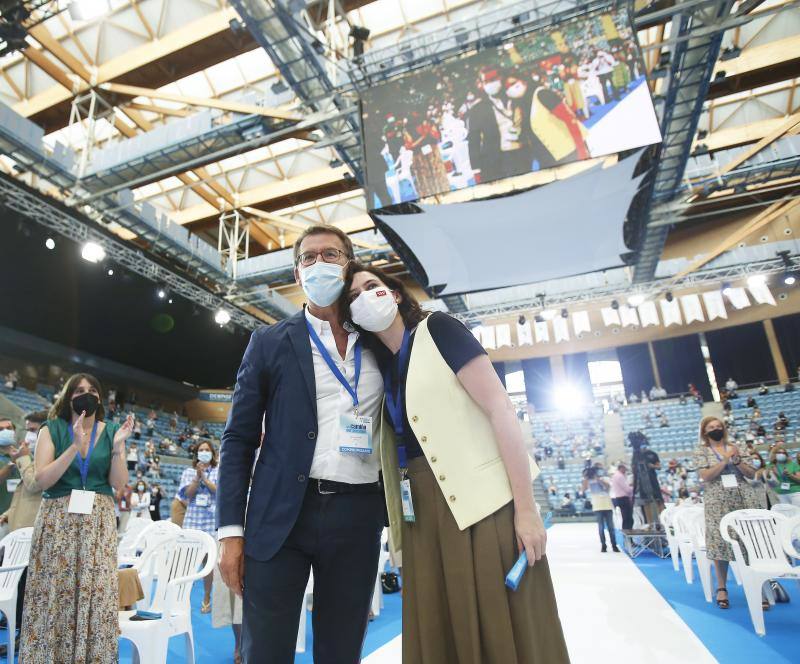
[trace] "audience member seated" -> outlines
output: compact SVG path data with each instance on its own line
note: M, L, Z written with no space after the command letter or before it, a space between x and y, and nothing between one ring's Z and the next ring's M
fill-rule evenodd
M576 510L575 505L571 498L570 493L565 493L560 507L564 511L570 514L575 514Z
M749 395L747 400L747 404L746 404L748 408L756 408L758 404L757 403L755 399L752 395Z
M669 423L668 419L665 414L662 414L660 418L659 426L662 428L667 427L669 427Z
M737 398L737 393L738 386L737 382L730 376L725 383L725 388L728 394L728 398Z
M766 395L770 392L769 391L766 385L762 383L759 388L758 393L758 394L762 396Z
M774 431L784 431L788 428L789 424L789 420L782 410L778 415L774 424Z
M635 403L639 403L639 398L636 394L632 392L628 398L628 402L632 404Z

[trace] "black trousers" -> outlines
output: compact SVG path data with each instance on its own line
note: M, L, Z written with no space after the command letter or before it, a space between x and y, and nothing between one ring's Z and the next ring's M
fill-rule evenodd
M631 498L627 497L615 498L612 499L613 506L620 508L622 516L622 530L628 530L633 528L633 507Z
M367 626L371 600L376 578L381 534L384 524L384 504L382 494L344 494L320 495L310 489L306 494L299 517L282 548L267 562L245 556L242 641L241 652L245 664L293 664L301 606L310 571L313 568L314 584L312 623L313 627L313 654L315 664L359 664Z

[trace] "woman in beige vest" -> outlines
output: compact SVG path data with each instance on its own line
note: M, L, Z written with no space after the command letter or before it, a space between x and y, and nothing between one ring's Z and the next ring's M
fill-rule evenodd
M461 323L441 312L428 316L400 282L376 269L355 264L349 267L344 293L352 322L377 337L383 347L387 412L377 431L393 545L403 552L403 661L407 664L558 664L569 661L545 554L546 532L532 494L532 471L539 472L526 453L513 405L482 347ZM506 589L504 578L524 549L530 566L516 592Z

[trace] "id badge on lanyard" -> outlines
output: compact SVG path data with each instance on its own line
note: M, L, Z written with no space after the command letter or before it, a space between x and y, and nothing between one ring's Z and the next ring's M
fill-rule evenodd
M393 389L390 372L385 373L384 380L387 407L397 438L400 443L397 448L399 470L400 468L400 490L404 521L411 523L416 522L412 496L411 483L407 476L408 465L405 445L402 444L404 432L403 395L400 377L407 362L410 345L410 331L406 328L398 359L398 384L397 395Z
M88 515L92 513L96 493L85 489L92 454L94 449L98 424L95 422L92 432L86 458L82 459L78 453L75 458L80 473L83 490L72 489L68 509L68 513ZM71 426L69 430L71 439L74 440L74 433Z
M357 393L361 370L362 358L362 348L360 340L355 343L354 354L355 371L354 376L354 386L350 383L333 360L327 349L309 321L306 321L308 331L321 356L339 382L345 387L352 399L354 413L341 414L338 431L338 448L340 453L352 455L369 455L373 454L372 435L372 418L367 416L360 416L358 408L359 402Z

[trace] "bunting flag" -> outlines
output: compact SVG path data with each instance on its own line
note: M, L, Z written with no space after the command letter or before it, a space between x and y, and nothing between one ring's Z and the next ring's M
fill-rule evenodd
M743 309L747 307L751 304L744 288L737 287L735 288L728 288L725 293L732 305L737 309Z
M689 324L695 321L702 322L705 320L699 296L696 293L680 297L683 312L686 324Z
M567 319L561 316L559 316L553 319L553 327L555 340L556 344L562 341L569 341L570 339L568 324Z
M591 332L591 326L588 311L578 311L572 313L572 322L575 335L578 336L584 332L589 333Z
M550 339L548 326L547 321L543 321L534 323L534 327L535 339L537 343L547 343Z
M619 311L622 327L635 326L639 326L639 318L636 309L625 305L620 305Z
M683 322L678 300L674 298L670 301L663 299L659 301L665 328L673 324L681 325Z
M531 325L526 319L525 322L521 324L517 323L517 342L518 346L529 345L533 345L533 339Z
M495 349L496 347L495 327L491 325L482 326L481 333L481 338L482 344L485 349Z
M496 325L496 339L497 347L500 348L504 346L512 347L511 328L509 324Z
M702 295L709 321L712 321L718 318L727 319L728 315L725 307L724 300L721 292L717 290L703 293Z
M659 325L659 319L656 307L655 302L651 301L647 301L637 307L642 327L647 327L653 325Z
M601 309L601 313L603 320L604 325L607 327L615 325L618 326L622 324L620 318L619 312L611 307L604 307Z
M758 304L769 304L776 307L776 302L768 286L765 282L749 284L748 288L754 299Z

